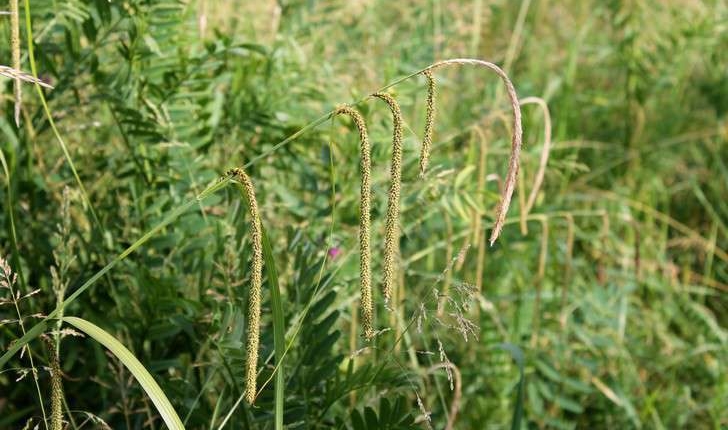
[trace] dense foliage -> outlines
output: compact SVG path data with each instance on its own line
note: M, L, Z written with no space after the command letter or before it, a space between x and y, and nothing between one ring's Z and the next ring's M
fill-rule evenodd
M15 126L13 80L3 78L0 258L0 354L129 246L134 248L62 311L97 325L126 347L153 376L187 428L273 428L277 403L289 428L553 428L720 428L728 426L728 17L725 1L428 1L343 0L231 1L69 0L31 3L33 52L22 42L21 68L54 87L42 90L49 110L32 83L24 83L20 126ZM540 161L545 132L543 111L524 104L524 143L518 189L502 234L494 246L484 246L506 170L511 130L505 94L497 78L473 67L437 71L437 117L429 172L418 177L418 158L425 124L426 80L417 75L388 90L400 104L404 121L398 287L389 310L380 299L393 119L386 104L372 99L356 106L367 121L372 145L372 257L377 337L366 342L359 326L359 140L351 121L321 117L441 58L477 57L499 64L509 74L520 97L544 98L551 112L553 143L542 187L528 216L521 218ZM43 332L0 370L0 428L51 427L59 366L64 427L163 428L160 413L122 361L94 339L53 318ZM247 317L252 252L248 203L235 187L226 187L199 201L193 199L230 169L242 165L253 180L267 240L257 401L244 403ZM282 322L286 351L283 361L277 358L273 327ZM21 41L28 35L25 4L20 3ZM0 31L10 41L11 20L2 15ZM134 243L162 222L166 225L140 246ZM11 45L1 48L3 60L11 58Z

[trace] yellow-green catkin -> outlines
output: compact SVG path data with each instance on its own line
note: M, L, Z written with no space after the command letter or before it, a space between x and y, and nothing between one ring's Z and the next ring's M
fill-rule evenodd
M249 176L241 169L237 168L230 171L229 175L240 181L245 192L248 203L251 219L250 235L253 249L250 292L249 296L246 362L245 376L246 380L245 399L250 405L254 402L257 390L257 366L259 350L260 317L261 309L261 294L263 259L262 248L262 227L254 188Z
M344 105L337 108L334 113L335 116L344 115L350 116L359 131L360 143L360 159L361 181L359 238L360 256L360 280L362 325L365 339L370 340L374 337L373 322L373 310L371 280L370 220L371 192L371 150L365 121L359 112L352 107Z
M431 70L427 69L422 73L426 77L427 83L426 118L424 134L420 157L420 176L424 176L425 173L428 166L431 148L433 142L435 107L435 81Z
M385 245L383 267L383 293L385 306L389 305L394 290L397 277L397 260L399 252L400 229L399 230L400 213L401 178L402 162L402 127L403 121L400 107L396 100L388 93L377 93L372 95L385 101L391 110L393 121L392 154L390 173L390 183L385 228Z
M19 23L19 15L18 0L10 0L11 37L11 54L12 66L15 70L20 71L20 46ZM15 107L14 116L17 127L20 123L20 118L22 98L22 81L17 77L14 82L14 89Z
M63 430L63 414L62 410L63 392L59 359L56 349L52 341L48 340L48 347L51 357L50 361L51 385L51 415L50 419L51 423L50 430Z

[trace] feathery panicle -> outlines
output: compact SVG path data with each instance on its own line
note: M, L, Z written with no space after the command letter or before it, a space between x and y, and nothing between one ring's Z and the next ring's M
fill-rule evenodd
M390 183L385 228L385 244L383 268L384 273L383 294L386 307L390 302L392 293L394 289L397 276L397 266L396 259L398 258L400 233L399 226L401 182L402 158L402 114L398 103L389 93L376 93L372 96L379 98L387 103L391 111L393 120L392 157L390 175Z
M345 105L337 108L333 116L344 115L351 117L359 132L361 149L360 166L361 174L359 244L360 248L360 279L362 324L365 339L369 340L374 336L373 323L373 309L371 279L370 221L371 179L371 151L365 121L359 112L350 106Z
M507 175L500 201L497 208L494 227L489 240L491 245L495 242L501 232L514 190L519 169L519 161L522 142L522 128L521 113L518 98L514 87L507 75L501 68L492 63L481 60L473 59L451 59L437 62L429 66L423 73L442 67L450 65L474 65L484 67L496 73L501 79L505 85L513 113L513 132L511 140L511 152Z
M533 207L539 191L543 183L546 168L550 154L552 127L550 112L546 103L542 98L536 97L527 97L519 101L521 106L528 104L537 104L543 113L544 131L544 142L540 157L539 166L534 179L533 184L526 203L521 211L522 223L525 224L525 219L528 215Z
M20 71L20 47L19 24L19 15L18 0L10 0L11 36L11 48L12 66L16 71ZM20 78L15 78L14 85L15 108L14 113L14 117L17 127L20 123L20 118L22 98L22 83Z
M430 152L433 141L435 108L435 104L436 90L434 77L430 69L426 69L423 73L427 81L426 117L424 134L420 157L420 177L424 176L429 162Z
M249 299L246 362L246 376L245 399L248 403L252 404L256 398L257 382L256 383L259 342L261 303L261 291L263 262L262 247L262 227L254 187L248 175L240 168L232 169L228 174L240 182L244 189L248 202L251 219L251 228L250 233L253 249L251 277L251 286Z

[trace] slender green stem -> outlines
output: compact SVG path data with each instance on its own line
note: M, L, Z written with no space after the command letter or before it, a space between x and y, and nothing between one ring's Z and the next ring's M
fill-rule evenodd
M4 154L2 150L0 150L0 164L1 164L6 177L7 197L8 218L10 223L11 243L13 250L13 263L15 271L19 276L20 282L20 286L24 291L27 287L24 275L20 261L20 254L14 217L14 207L10 171Z
M46 100L45 95L40 84L36 82L36 88L45 114L51 128L61 148L65 158L68 164L71 169L76 182L81 192L84 203L88 208L96 225L99 230L99 234L102 234L103 228L95 210L89 199L87 191L81 180L67 147L56 126ZM31 21L30 4L30 0L25 0L25 15L28 50L28 56L33 76L38 79L37 69L34 54L34 45Z

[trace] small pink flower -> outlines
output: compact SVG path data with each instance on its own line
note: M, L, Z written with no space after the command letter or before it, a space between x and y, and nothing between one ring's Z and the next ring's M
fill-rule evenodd
M331 260L335 259L339 256L341 255L342 251L339 247L331 247L328 252L328 255Z

